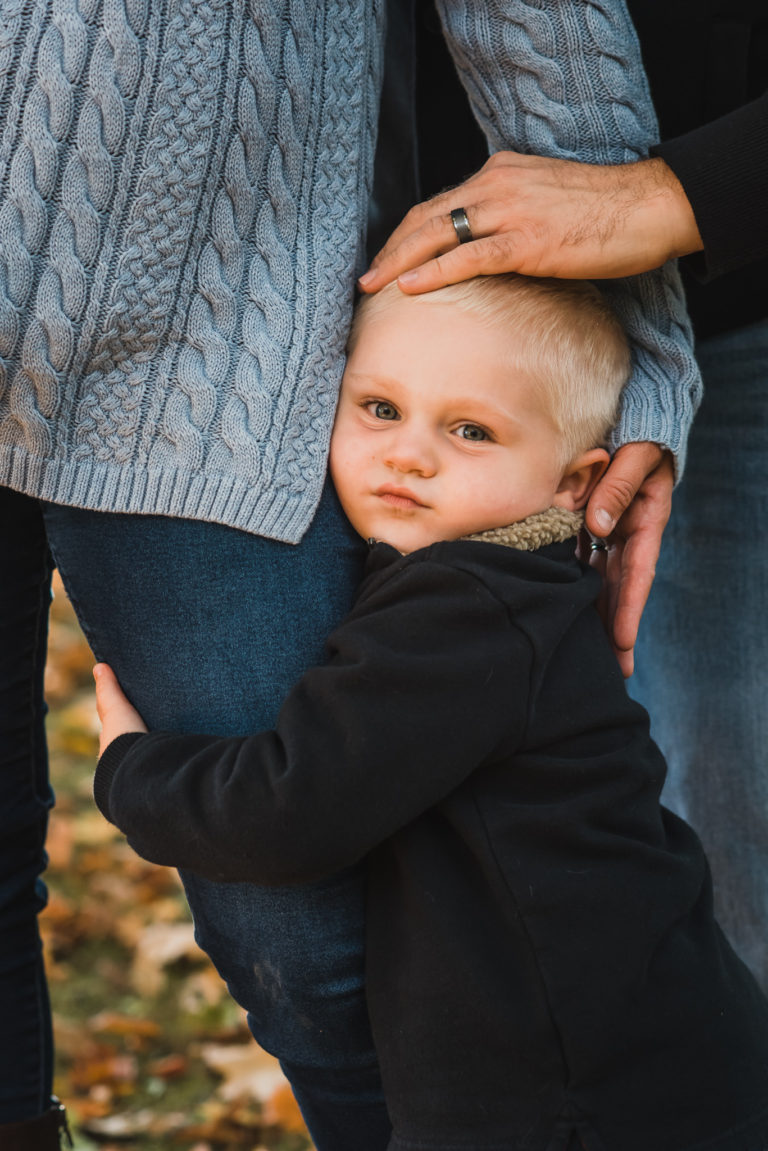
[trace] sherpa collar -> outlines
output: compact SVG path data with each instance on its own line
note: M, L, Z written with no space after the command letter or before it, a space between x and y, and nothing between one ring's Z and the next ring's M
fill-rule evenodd
M578 534L584 524L584 511L571 511L553 505L544 512L532 514L523 520L501 528L492 529L463 537L467 540L493 543L521 550L533 551L550 544L563 542Z

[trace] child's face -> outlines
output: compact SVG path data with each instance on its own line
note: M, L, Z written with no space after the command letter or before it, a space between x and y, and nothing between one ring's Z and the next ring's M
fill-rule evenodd
M331 446L331 473L346 514L360 535L389 543L402 553L490 528L505 526L556 504L576 507L570 486L562 490L563 474L561 441L531 378L509 368L509 336L450 303L417 304L405 297L364 318L357 343L347 363Z

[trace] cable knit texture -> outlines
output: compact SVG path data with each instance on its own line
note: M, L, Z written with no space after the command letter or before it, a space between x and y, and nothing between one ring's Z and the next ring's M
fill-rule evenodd
M154 513L213 520L295 543L309 524L321 489L356 275L361 269L380 85L385 0L0 0L0 386L0 482L44 499L103 510ZM453 52L491 146L617 162L643 155L656 133L637 45L622 2L598 2L445 2L440 7ZM654 438L681 455L699 388L677 275L669 270L611 286L611 293L636 347L636 365L616 440Z
M603 164L627 163L645 157L659 136L635 32L623 0L501 0L465 5L449 0L436 0L453 56L491 151L508 148L521 152ZM612 450L629 441L651 440L669 448L675 455L678 479L682 473L688 432L701 397L701 379L692 351L693 338L678 270L672 264L642 276L603 282L602 286L628 332L633 348L633 372L623 397L620 421L611 438Z

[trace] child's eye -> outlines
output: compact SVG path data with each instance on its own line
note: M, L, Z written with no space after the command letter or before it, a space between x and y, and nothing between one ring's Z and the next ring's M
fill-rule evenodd
M394 405L386 401L372 401L365 405L368 411L378 419L385 420L395 420L399 418L399 413Z
M481 442L490 439L488 433L482 428L476 425L468 424L460 426L457 430L459 437L472 442Z

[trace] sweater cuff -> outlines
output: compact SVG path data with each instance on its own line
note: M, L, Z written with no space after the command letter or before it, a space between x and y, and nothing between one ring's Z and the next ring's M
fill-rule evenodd
M99 759L94 777L93 790L96 805L107 820L112 823L109 802L112 783L117 772L129 750L137 740L142 739L145 733L137 732L129 732L116 737L107 747Z
M768 185L768 98L767 94L723 117L683 135L654 146L650 152L666 162L680 182L691 204L704 245L704 253L686 257L686 266L699 279L708 280L768 256L768 218L764 209L765 190Z
M673 263L637 277L602 282L601 287L623 323L632 347L633 372L623 392L619 421L610 438L609 447L612 452L629 442L653 442L670 451L674 457L676 483L680 480L684 470L688 435L702 392L700 371L693 355L692 334L679 275Z

